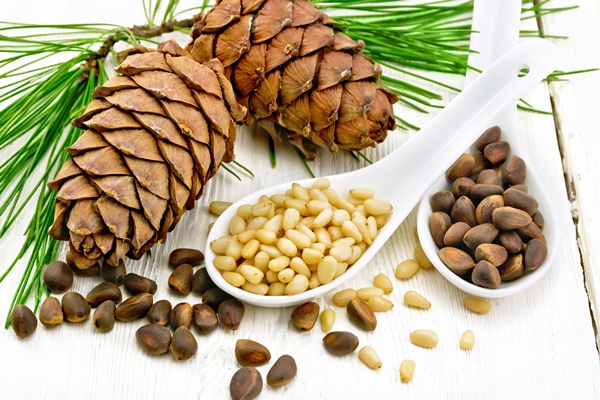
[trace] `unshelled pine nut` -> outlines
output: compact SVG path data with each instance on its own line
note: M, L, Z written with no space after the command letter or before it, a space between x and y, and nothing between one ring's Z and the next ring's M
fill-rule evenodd
M323 310L320 317L321 325L324 332L329 332L332 328L335 321L336 315L335 311L330 308L326 308L328 309Z
M395 273L396 277L400 279L409 279L417 273L420 268L419 264L415 260L409 259L403 261L396 266Z
M374 277L373 282L374 286L379 288L382 289L384 294L388 294L392 292L393 288L393 285L391 281L388 276L382 273L380 273Z
M433 265L426 255L421 245L422 244L417 244L417 245L414 250L413 256L414 258L418 263L421 268L425 269L429 269L434 266Z
M351 288L347 288L347 289L342 290L334 294L332 299L335 305L339 307L346 307L347 305L352 299L357 297L357 292L355 289Z
M295 274L289 282L286 287L285 292L286 295L292 295L302 293L308 289L309 285L309 278L301 274Z
M361 361L371 369L377 369L381 368L382 364L381 360L376 351L370 346L363 346L359 351L359 357Z
M424 329L420 329L414 331L410 333L410 339L413 344L421 347L428 348L433 348L437 345L439 341L438 337L436 333L430 330Z
M381 296L374 296L369 299L367 303L370 308L375 312L382 312L387 311L393 308L394 306L393 302Z
M424 309L428 309L431 307L431 303L424 297L415 291L409 290L404 295L404 301L408 306Z
M232 202L220 201L211 201L209 205L209 211L216 215L220 215L229 207L233 204Z
M365 287L357 290L357 297L362 300L367 301L372 297L375 296L383 296L384 292L383 289L376 287Z
M402 382L407 383L412 380L414 373L415 367L415 363L414 361L409 359L404 359L401 364L399 371L401 380Z
M467 350L472 348L475 342L475 336L474 332L470 330L466 330L461 336L459 342L460 348L464 350Z
M463 300L464 306L471 311L480 314L485 314L491 310L491 304L484 300L472 297L468 297Z

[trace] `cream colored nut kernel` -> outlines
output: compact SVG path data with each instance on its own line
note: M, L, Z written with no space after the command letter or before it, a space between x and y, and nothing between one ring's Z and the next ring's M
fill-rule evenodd
M291 259L287 256L283 255L269 261L268 265L268 269L271 271L278 273L285 268L289 266Z
M347 270L348 266L348 264L344 262L338 262L337 264L336 271L334 277L334 279L340 276Z
M246 204L242 205L236 210L236 214L245 220L248 220L251 216L251 208L253 207L249 204Z
M389 216L387 215L377 215L379 216L374 216L376 223L378 229L381 229L388 221L389 220Z
M312 186L312 188L318 189L322 191L330 188L330 182L328 178L321 178L323 177L316 179Z
M264 272L259 269L253 266L249 265L240 265L239 269L239 273L250 283L255 285L260 283L264 276Z
M310 228L313 225L314 219L317 217L313 215L309 215L301 219L299 225L304 225Z
M296 274L294 270L288 267L284 269L280 271L279 270L278 277L279 281L285 283L289 283L295 275Z
M287 208L283 213L282 228L285 230L292 229L298 224L299 224L302 217L297 209L293 208Z
M334 257L337 261L342 262L346 261L347 260L352 256L353 252L351 247L346 246L344 247L334 247L330 249L329 254L330 256Z
M325 209L318 214L314 220L313 223L312 227L315 228L321 228L325 226L331 222L333 216L333 212L331 208L327 208L329 209Z
M302 250L310 246L312 243L308 236L294 229L290 229L285 232L285 237L291 241L295 246L295 250L294 254L290 255L288 254L280 248L284 254L292 256L296 253L298 249Z
M240 287L244 290L251 293L259 295L265 295L267 294L269 289L269 285L262 283L254 284L247 281Z
M366 224L366 220L360 219L362 218L358 218L354 217L356 218L352 218L352 222L356 227L361 236L362 241L363 241L369 245L372 243L369 230L368 229Z
M274 259L283 255L283 253L274 245L269 245L261 244L259 247L260 251L262 251L266 253L271 258L269 259Z
M344 237L340 226L329 226L327 229L328 232L330 236L332 242L339 239Z
M310 214L308 211L307 205L307 201L302 200L293 198L294 199L289 199L284 201L284 207L289 209L290 208L291 208L295 209L299 211L301 216L309 216Z
M290 266L296 273L304 275L308 278L310 278L311 272L306 263L299 257L293 257L290 261Z
M277 238L276 233L272 231L264 229L260 229L254 232L256 232L256 239L260 241L263 244L273 244L276 242Z
M301 223L297 225L295 229L302 234L306 235L310 240L312 244L313 243L316 242L316 236L314 232L310 227L313 224L307 225L303 223Z
M415 367L415 363L414 361L409 359L404 359L406 360L403 360L400 366L399 372L400 374L400 378L402 382L407 383L411 381L414 375Z
M333 203L332 204L339 209L345 210L346 211L350 214L354 212L356 210L356 206L353 205L353 204L346 200L339 198Z
M244 277L240 274L236 272L228 271L226 271L222 273L223 277L227 282L233 286L238 287L242 286L246 281Z
M424 309L428 309L431 307L431 303L424 297L415 291L409 290L404 295L404 301L407 305L412 307Z
M352 196L350 196L347 200L348 202L356 207L361 206L364 201L363 199L359 199Z
M386 274L380 273L373 278L373 285L378 288L382 289L384 294L388 294L392 292L393 290L393 286L392 282Z
M225 254L226 255L230 256L237 260L241 258L241 253L244 245L237 240L237 235L233 235L226 249Z
M255 217L265 217L269 215L269 214L273 209L273 203L269 200L267 199L266 201L257 203L252 206L251 211L251 215Z
M368 214L375 216L384 215L390 212L393 208L390 203L383 200L377 199L367 199L363 203Z
M232 202L222 201L213 201L209 203L209 211L216 215L220 215L228 208L233 204Z
M344 221L342 224L341 228L342 234L346 237L350 237L352 238L358 243L362 241L362 236L356 225L351 221Z
M261 203L270 202L270 198L269 197L265 195L261 195L259 198L258 203Z
M468 297L463 300L464 306L471 311L478 314L484 314L488 313L491 309L491 304L484 300L472 297Z
M327 210L331 210L332 208L331 204L326 200L325 201L321 200L312 200L312 199L308 202L307 206L308 212L313 215L319 215L322 211Z
M461 349L466 350L470 349L474 346L475 342L475 336L474 332L470 330L466 330L461 336L459 341L459 345Z
M269 219L265 217L256 217L249 220L246 226L246 230L252 230L257 231L260 229L262 229Z
M381 368L382 364L381 360L379 356L375 350L370 346L363 346L359 351L359 357L361 361L371 369L377 369Z
M267 293L268 296L277 296L284 295L286 290L286 284L281 282L274 282L269 285L269 287Z
M327 248L328 248L325 244L321 243L312 243L310 247L310 249L315 250L323 254L324 254L327 252Z
M420 329L414 331L410 333L410 340L414 345L426 348L435 348L439 341L438 337L436 333L430 330L424 329Z
M231 240L231 236L230 235L226 235L212 241L211 240L210 247L211 249L214 253L223 255L224 254L228 245Z
M235 259L233 257L222 255L223 256L218 256L214 258L213 263L214 266L218 269L222 271L233 271L237 268L237 264Z
M275 194L270 197L270 200L278 207L283 207L284 205L284 201L292 198L289 196L287 196L283 194Z
M278 249L285 255L289 257L294 257L298 253L298 249L296 245L289 239L285 237L280 237L275 244Z
M317 272L319 281L321 284L325 284L329 283L333 280L337 270L337 265L338 263L336 259L330 256L326 256L318 263Z
M331 224L335 226L341 226L343 222L352 220L350 214L347 210L339 209L334 211L332 215Z
M418 263L421 268L425 269L429 269L433 267L433 265L426 255L421 245L419 244L418 243L414 250L413 256L414 258Z
M229 223L229 231L231 235L236 235L246 230L246 221L241 217L237 215L236 215L231 218L231 219Z
M320 319L322 328L324 332L329 332L332 328L334 324L336 318L336 314L334 310L330 308L325 308L321 313Z
M362 251L360 247L356 245L352 245L354 246L351 246L352 251L352 255L351 256L346 262L348 265L352 265L359 259L362 254Z
M367 227L369 234L370 239L373 240L376 238L378 231L378 226L375 217L371 216L370 215L367 219Z
M321 189L315 188L313 187L309 189L309 193L311 200L318 200L325 201L329 203L328 199Z
M336 240L331 243L331 248L340 247L349 247L355 244L356 242L357 241L353 238L349 237L343 237L341 238Z
M265 278L268 283L271 284L278 282L280 282L278 276L278 272L272 271L273 270L268 270L265 274Z
M323 193L325 194L329 201L332 205L336 202L339 197L339 196L335 190L331 189L327 188L329 189L322 189Z
M357 290L357 297L362 300L367 301L372 297L375 296L383 296L384 292L383 289L376 287L365 287Z
M397 278L402 279L409 279L417 273L420 268L419 264L415 260L410 259L402 261L400 264L398 264L395 270L395 274Z
M317 264L323 259L324 255L324 253L315 249L309 248L302 250L301 259L308 265L313 264Z
M309 289L313 289L320 286L321 284L320 280L319 280L317 272L313 272L311 275L311 277L309 279Z
M246 259L249 259L254 257L258 251L259 249L260 243L257 239L253 239L244 245L241 251L241 256Z
M271 259L267 253L263 251L260 251L255 255L254 260L254 266L260 270L265 274L268 269L268 264Z
M310 196L308 190L299 184L297 183L293 183L292 186L292 196L296 199L298 199L306 202L310 201Z
M369 188L354 188L349 191L350 195L358 199L365 200L374 198L375 194L374 190Z
M296 274L289 282L286 287L285 292L286 295L293 295L305 292L309 287L309 279L305 276L300 274Z
M367 303L370 308L375 312L383 312L391 310L394 306L393 302L388 299L381 296L374 296L369 299Z
M282 231L283 216L282 214L278 214L269 219L261 228L275 232L277 236L278 235L283 232Z
M349 302L353 299L357 297L357 292L355 289L351 288L347 288L338 292L333 295L332 299L335 305L339 307L346 307Z
M243 244L247 244L251 240L256 238L256 231L254 230L246 230L236 235L239 242Z

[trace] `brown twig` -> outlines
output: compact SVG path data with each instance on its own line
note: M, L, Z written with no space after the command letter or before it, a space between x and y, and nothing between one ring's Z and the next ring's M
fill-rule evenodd
M159 36L163 34L173 32L177 28L191 28L195 21L191 18L180 20L172 20L162 24L150 27L149 25L135 25L129 30L137 37L150 38ZM97 75L97 70L98 60L105 59L115 44L121 40L121 34L124 30L118 30L113 34L108 36L96 53L87 58L83 65L85 71L80 75L80 80L84 81L88 79L90 71L94 70Z

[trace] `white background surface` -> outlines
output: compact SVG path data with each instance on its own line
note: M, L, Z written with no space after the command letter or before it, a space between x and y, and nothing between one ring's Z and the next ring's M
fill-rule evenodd
M134 332L144 322L118 323L110 334L97 334L90 321L80 324L65 323L52 330L39 325L36 333L26 340L19 340L11 330L0 331L0 399L227 399L230 378L238 367L233 351L236 339L249 338L267 345L273 357L269 364L258 368L264 377L275 360L282 354L291 354L298 363L298 377L288 386L280 389L264 388L260 399L365 399L369 398L456 399L504 399L508 398L585 399L600 398L600 364L594 319L598 320L600 287L599 256L596 244L600 234L599 210L597 204L600 173L596 154L600 148L597 124L600 87L600 76L598 72L571 77L568 83L541 84L525 98L536 107L550 111L552 102L559 113L554 117L521 112L520 119L532 159L559 210L562 241L554 267L534 288L510 298L491 300L494 309L484 317L470 312L461 305L465 295L432 270L420 272L412 280L400 281L393 278L393 269L400 261L411 257L416 241L412 233L417 213L411 214L366 269L344 286L357 288L371 285L372 277L382 271L392 278L395 287L390 297L395 304L393 311L378 314L378 328L373 332L362 332L348 321L345 310L334 307L330 295L317 300L321 308L332 307L338 312L334 330L354 331L363 345L371 345L379 352L384 365L378 372L367 369L354 354L339 358L327 354L320 343L324 334L318 324L308 333L298 333L288 321L292 309L263 309L247 306L246 315L237 332L220 329L205 338L197 335L199 351L193 359L180 363L168 355L150 358L135 343ZM223 170L209 182L195 210L187 214L164 245L153 248L154 257L126 263L129 270L157 280L159 287L154 299L168 298L174 305L185 300L191 304L200 302L199 296L178 297L169 292L166 282L171 271L167 266L168 252L177 247L205 248L206 225L215 218L206 211L211 200L233 200L262 187L308 176L299 159L288 149L278 149L278 168L270 168L266 142L240 130L236 148L237 160L255 172L254 180L241 171L242 183ZM128 26L145 23L140 0L98 2L58 0L52 2L22 1L2 5L0 20L19 22L50 23L107 22ZM579 0L580 9L542 18L546 33L571 36L569 40L555 40L565 54L564 70L600 67L599 35L600 5L599 0ZM310 168L319 176L362 167L346 154L332 156L323 152ZM4 271L20 247L22 231L28 219L27 214L1 243L0 271ZM409 332L422 328L436 330L441 343L432 351L413 346L408 339ZM25 263L20 264L0 287L0 319L4 317ZM364 152L375 161L403 143L409 134L397 130L380 148ZM412 288L431 300L431 310L407 309L401 295ZM411 358L417 365L413 382L401 384L398 369L402 359ZM472 329L478 338L474 348L466 352L458 348L458 338L465 329ZM72 289L85 295L101 278L77 278ZM432 116L401 110L403 118L423 126ZM576 1L552 0L550 6L572 5ZM459 87L463 80L457 77L453 83ZM186 1L180 9L196 4Z

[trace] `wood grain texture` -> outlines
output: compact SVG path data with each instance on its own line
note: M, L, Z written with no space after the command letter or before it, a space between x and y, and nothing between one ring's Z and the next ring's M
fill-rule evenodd
M550 90L556 115L557 132L562 152L565 177L571 200L573 217L576 224L576 232L580 248L582 265L592 314L597 322L600 317L600 271L598 267L600 260L600 251L596 243L600 232L600 208L597 203L600 193L600 163L596 154L600 146L600 139L597 128L597 114L600 103L597 96L600 91L600 70L586 74L574 75L568 78L568 82L558 82L550 84ZM594 39L600 36L600 28L596 21L600 20L600 0L581 2L578 9L570 12L550 15L543 19L543 26L545 31L560 35L568 35L570 39L566 41L560 40L555 41L564 54L564 70L571 70L600 67L600 53ZM569 1L557 0L552 2L552 6L561 7L567 5ZM596 344L600 346L600 337L596 331ZM572 47L572 42L580 44Z
M465 295L433 270L422 270L413 278L404 282L394 278L393 271L398 262L411 257L417 239L413 235L417 211L413 211L368 266L344 286L358 288L372 285L372 278L381 271L389 276L395 285L389 297L396 305L391 311L377 314L379 327L373 332L362 331L351 324L344 309L334 307L330 294L317 300L322 308L333 307L338 315L333 330L348 330L358 335L361 344L376 348L384 367L374 372L361 363L356 353L343 357L330 356L322 347L323 332L318 324L311 332L299 332L288 322L292 308L268 309L246 306L246 316L236 333L220 329L205 337L198 335L199 353L188 362L178 363L170 356L152 357L144 354L135 341L134 333L144 322L118 323L109 334L96 333L90 321L80 324L66 323L52 330L38 325L38 331L27 340L19 340L12 331L0 331L0 352L2 356L1 399L165 399L227 399L229 380L238 367L233 351L236 339L248 338L267 345L273 358L269 364L258 368L264 378L276 358L283 354L293 355L298 365L298 377L287 387L276 389L266 386L259 399L396 399L505 399L509 398L580 399L600 398L600 362L587 298L598 299L600 277L591 268L598 263L593 240L598 240L598 208L594 202L599 177L593 148L599 149L593 116L597 114L598 102L592 89L599 79L588 73L552 89L561 129L569 138L561 141L569 173L577 178L578 208L580 217L578 225L573 223L553 117L522 112L519 119L534 165L547 187L560 215L560 229L564 236L553 268L536 286L511 298L490 300L493 310L484 316L473 314L461 306ZM195 210L188 213L165 244L154 247L152 257L126 263L128 270L156 280L160 284L154 299L168 298L173 304L186 301L192 304L200 302L199 296L175 296L165 284L171 271L166 263L170 251L179 247L205 248L207 225L216 218L207 212L210 200L234 200L260 188L308 176L300 161L290 148L277 149L277 169L270 168L266 140L254 137L241 128L236 146L237 160L257 174L254 180L238 169L242 182L222 170L210 181ZM3 20L46 22L106 21L124 24L143 23L141 3L106 0L101 7L96 3L59 0L49 3L22 1L3 10ZM596 6L571 12L570 26L563 22L550 32L572 35L572 39L558 44L582 58L570 61L571 68L590 67L584 53L600 54L594 37L584 35L581 20L600 21ZM363 165L346 154L331 155L323 151L317 160L308 164L316 174L325 175L359 168ZM24 216L2 241L1 271L5 269L16 253L28 215ZM413 347L408 338L411 331L422 328L435 330L441 341L435 349ZM4 316L24 265L22 261L0 288L0 316ZM383 145L364 153L375 161L401 145L411 135L397 130ZM431 310L408 309L401 299L407 290L416 290L432 302ZM548 85L541 83L525 98L537 108L551 109ZM400 383L398 365L408 357L416 362L415 377L409 384ZM459 350L458 339L466 328L475 331L476 345L469 351ZM100 278L76 279L73 290L85 294L100 282ZM403 110L403 118L423 126L433 116ZM92 3L98 8L91 16L88 9ZM586 266L587 292L581 262ZM452 84L462 86L462 79L457 77ZM444 101L450 101L454 94L447 92ZM64 246L58 257L64 257Z

